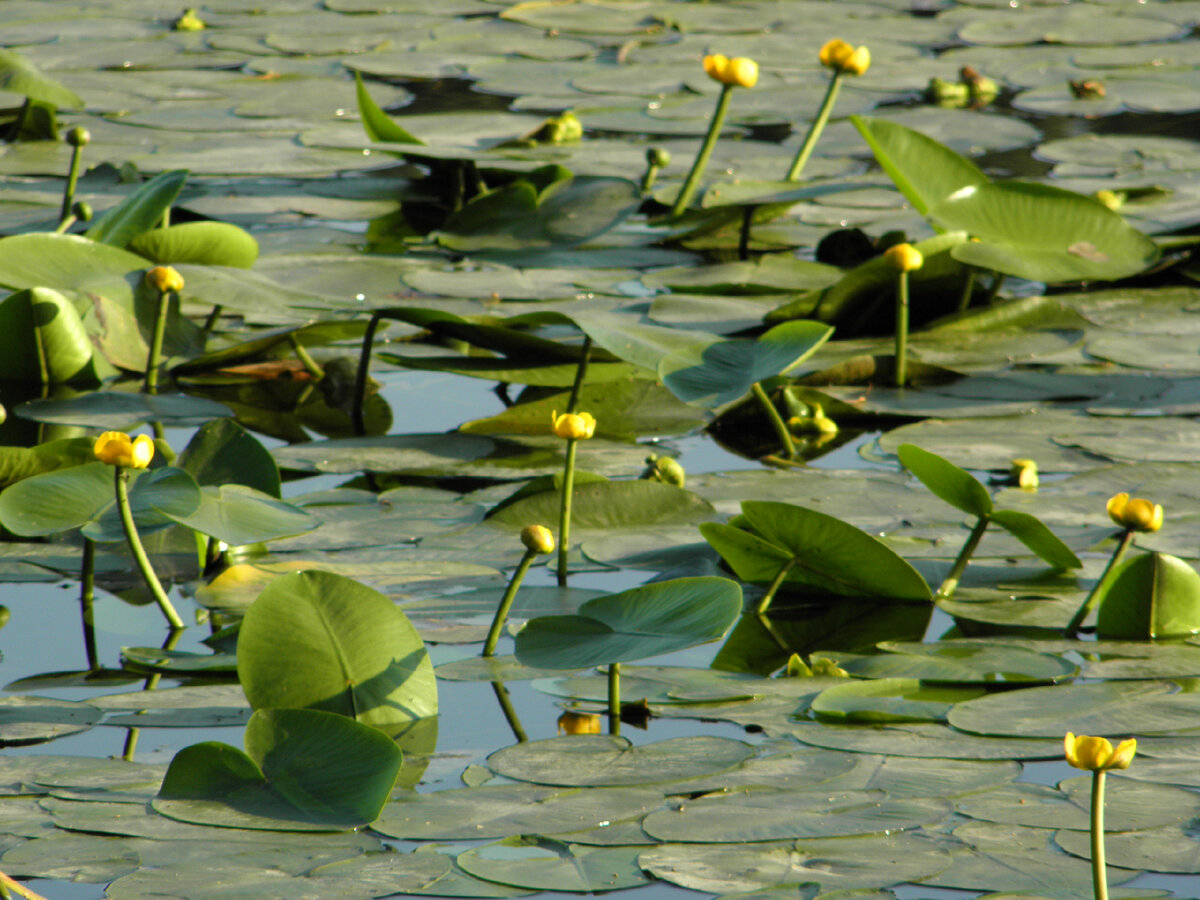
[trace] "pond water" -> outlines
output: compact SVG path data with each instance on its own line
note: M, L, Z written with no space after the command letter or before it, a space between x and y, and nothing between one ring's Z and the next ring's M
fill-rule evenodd
M1200 896L1199 783L1200 575L1200 431L1200 273L1180 238L1200 225L1200 48L1197 3L742 0L712 2L440 0L214 0L195 10L206 28L176 27L181 10L154 0L5 0L1 66L25 135L0 155L0 372L4 451L75 437L86 455L101 430L159 431L194 475L243 433L212 424L230 414L254 436L218 479L269 488L278 463L281 495L309 516L285 538L231 551L231 569L200 572L191 532L178 524L149 538L150 554L189 627L171 640L121 541L99 543L94 655L112 680L89 676L79 605L80 523L4 543L0 787L0 867L50 898L563 897L601 891L648 900L747 893L772 898L1091 897L1086 778L1062 761L1065 731L1140 739L1128 776L1109 777L1109 875L1115 897ZM773 575L741 579L748 610L718 640L661 653L663 634L646 627L635 637L656 650L622 663L621 735L558 735L563 711L605 713L605 670L534 670L513 659L513 634L501 637L498 670L473 665L503 587L523 555L514 508L550 527L558 506L552 483L498 511L529 480L562 472L548 413L565 409L581 346L594 348L581 400L599 419L597 439L580 443L580 468L612 480L578 483L569 590L557 590L554 566L531 568L512 614L514 625L648 584L644 607L665 602L663 582L746 572L708 525L742 514L761 537L772 500L810 510L796 560L813 546L843 562L786 583L766 616L752 613ZM959 158L934 147L905 157L910 127L982 166L976 187L1017 177L1106 198L1133 227L1167 247L1156 270L1053 279L1017 264L990 298L982 277L966 315L954 316L971 247L946 250L914 280L913 324L913 385L890 387L891 285L863 292L824 345L797 324L848 283L817 245L837 228L932 241L939 222L882 172L862 136L873 133L920 194ZM436 725L403 731L401 777L373 827L333 828L330 809L373 779L359 732L305 717L273 724L265 790L229 760L262 738L246 701L316 676L320 653L295 650L309 599L294 575L257 650L244 648L243 695L219 627L237 624L268 575L312 567L379 589L412 619L438 672ZM1062 637L1118 543L1104 504L1122 490L1164 505L1164 527L1134 536L1130 556L1172 567L1173 642L1120 633ZM947 505L900 465L906 443L936 453L980 478L997 510L1037 516L1063 544L990 527L954 595L928 602L972 529L971 500ZM737 89L694 211L664 224L722 90L699 64L714 52L758 60L758 84ZM62 337L32 323L28 288L51 288L76 317L94 379L42 388L34 347ZM805 175L803 202L783 178L830 83L817 50L834 36L871 47L870 70L846 81ZM169 381L156 401L140 393L153 305L141 275L154 262L177 263L186 284L168 328ZM749 395L759 381L833 416L838 434L797 434L803 464L780 461L779 439ZM54 238L71 151L36 104L21 114L22 93L51 99L60 127L89 130L77 194L98 216ZM340 768L290 756L285 722L309 722L357 775L317 802ZM995 266L1038 259L1051 215L1034 213L1016 237L978 230ZM928 102L932 79L958 83L964 65L997 82L996 96L951 109ZM1069 230L1068 261L1105 265L1139 239L1113 215L1114 244ZM351 398L363 327L385 310L369 371L376 381L356 429ZM155 793L179 751L205 742L209 769L189 768L189 795ZM687 489L636 480L649 453L678 459ZM173 226L222 221L245 230L208 230L204 247L160 229L159 202ZM686 373L724 352L744 354L699 389ZM774 357L747 339L792 310ZM222 496L214 506L242 529L266 513ZM1011 483L1011 460L1038 462L1038 491ZM583 123L582 141L551 137L568 109ZM151 175L150 214L120 204ZM644 192L647 151L671 154ZM1082 563L1056 572L1041 561L1057 551ZM307 349L324 372L317 385L302 364ZM818 674L788 677L793 653ZM831 533L860 548L847 562Z

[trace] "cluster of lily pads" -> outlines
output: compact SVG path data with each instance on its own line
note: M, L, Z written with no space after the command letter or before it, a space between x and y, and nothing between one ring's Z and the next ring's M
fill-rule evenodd
M897 884L1053 898L1084 896L1149 872L1200 874L1194 828L1200 592L1193 513L1200 449L1200 294L1193 287L1195 141L1081 136L1039 144L1054 178L1012 179L1000 158L968 158L1036 143L1038 122L1000 116L988 104L1090 117L1126 109L1193 110L1189 4L1026 6L936 3L921 11L845 3L359 2L215 3L167 16L150 0L82 6L55 1L14 7L0 78L15 97L0 165L0 370L8 412L0 453L0 579L78 585L83 667L19 678L0 703L0 740L11 747L124 729L123 759L5 754L0 773L0 872L107 885L106 896L512 897L543 890L593 892L664 882L713 894L886 899ZM164 646L125 646L118 669L96 649L107 615L98 595L158 606L168 623ZM422 431L418 412L453 403L497 385L492 415L464 414L451 431ZM1093 774L1051 786L1017 779L1026 763L1064 759ZM444 77L469 78L486 110L436 112ZM139 731L204 729L168 760L138 744ZM728 449L729 472L688 464L688 453L709 437ZM836 470L820 458L854 441L864 464ZM924 106L949 94L958 77L972 110ZM17 596L6 633L17 634L31 614ZM234 725L245 749L206 738ZM492 715L459 700L480 685ZM467 754L437 736L473 731ZM1124 896L1162 896L1138 882Z

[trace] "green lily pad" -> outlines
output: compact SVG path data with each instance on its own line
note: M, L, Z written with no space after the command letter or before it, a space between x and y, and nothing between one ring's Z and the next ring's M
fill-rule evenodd
M521 836L510 838L459 854L456 860L463 870L478 877L521 888L587 893L641 886L649 880L638 865L639 847L596 847L569 844L558 840L535 836Z
M814 698L810 707L820 720L838 722L883 723L944 721L949 709L957 702L973 699L984 694L982 688L953 687L926 685L916 678L883 677L865 681L855 681L826 689Z

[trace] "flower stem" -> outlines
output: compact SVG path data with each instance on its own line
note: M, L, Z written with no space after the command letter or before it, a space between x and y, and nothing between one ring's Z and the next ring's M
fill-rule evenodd
M1105 770L1098 769L1093 772L1091 807L1091 847L1094 900L1108 900L1106 876L1106 858L1104 829Z
M965 275L963 287L958 306L958 312L963 313L969 308L973 294L978 269L973 266L968 266Z
M813 121L802 145L793 160L785 179L789 181L798 181L801 174L817 142L827 123L834 105L844 74L840 72L834 72L824 99L816 117Z
M572 414L578 411L580 391L585 381L592 347L592 338L586 334L581 349L581 353L567 406L566 412Z
M768 417L782 444L787 459L793 459L796 455L796 450L790 433L778 411L758 381L752 385L752 393Z
M954 593L971 557L977 548L989 523L989 517L981 516L977 521L956 559L950 572L943 581L936 593L937 598L949 598Z
M526 550L514 573L497 609L494 619L484 644L481 656L486 657L493 656L506 619L519 589L520 585L537 553L532 550Z
M60 215L60 225L72 217L71 212L77 185L83 148L82 144L73 146L68 176L64 192Z
M364 407L371 355L375 335L382 317L379 312L374 312L370 319L362 341L356 377L352 418L355 435L366 436Z
M732 85L727 84L722 86L718 101L705 138L670 212L670 218L675 219L682 215L689 205L708 162L724 122L729 104L732 89Z
M94 623L94 570L95 546L93 541L85 537L81 565L81 579L80 604L85 652L89 669L95 671L99 669Z
M567 587L567 560L569 549L571 511L575 465L578 440L567 440L566 459L561 489L558 547L557 584L561 587Z
M129 501L128 490L128 471L118 465L114 470L117 503L127 540L136 563L145 582L159 607L172 629L182 629L184 624L172 604L155 573L138 534Z
M289 343L293 351L303 366L306 372L315 380L319 380L324 377L324 371L307 350L295 334L289 334L288 339Z
M518 743L528 742L528 737L518 717L507 689L503 682L494 680L491 684L502 711Z
M1106 567L1094 586L1083 604L1075 614L1064 630L1064 636L1068 639L1075 638L1083 622L1099 600L1103 590L1109 583L1111 574L1126 552L1132 541L1134 532L1128 529L1125 530Z
M621 707L620 692L620 663L611 663L608 668L608 698L609 734L620 735L620 711Z
M156 394L158 386L158 376L161 363L162 350L169 307L170 291L162 291L159 295L159 301L154 322L151 345L147 362L144 386L144 392L150 394Z
M0 872L0 884L27 900L48 900L44 896L28 888L23 884Z
M782 584L790 570L796 562L795 558L787 561L781 568L768 588L767 592L761 599L757 607L756 612L761 616L765 615L778 590Z
M907 343L909 320L909 281L907 272L901 271L898 275L895 305L895 358L894 383L896 387L904 387L907 376Z

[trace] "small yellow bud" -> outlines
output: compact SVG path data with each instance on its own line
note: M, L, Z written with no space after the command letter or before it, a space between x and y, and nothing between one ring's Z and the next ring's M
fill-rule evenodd
M753 88L757 82L759 73L758 64L753 59L745 57L735 57L728 62L726 83L746 88Z
M870 52L866 46L854 47L841 39L833 39L824 44L819 52L819 59L822 65L838 73L854 75L862 75L868 70L871 61Z
M1022 458L1012 460L1010 470L1010 480L1022 489L1034 491L1039 487L1039 471L1036 463L1033 459Z
M1136 739L1131 738L1121 742L1115 750L1109 740L1105 738L1081 735L1077 737L1068 731L1064 739L1064 749L1067 762L1073 767L1090 771L1103 771L1111 769L1124 769L1128 768L1136 752Z
M599 734L601 730L600 715L568 711L563 713L557 720L559 734L575 735L584 734Z
M554 551L555 541L552 532L543 525L528 525L521 532L521 543L530 551L541 554L548 554Z
M173 22L172 26L175 31L198 31L207 28L206 24L197 14L196 8L189 8L184 10L183 14Z
M184 288L184 279L177 270L170 266L156 266L147 271L145 280L148 285L161 293L178 292Z
M552 415L552 430L555 435L566 440L577 440L590 439L594 434L596 426L596 419L589 413L567 413L560 415L555 411Z
M883 257L895 271L903 273L918 270L923 266L923 254L909 243L902 243L893 246L883 253Z
M1156 532L1162 527L1164 514L1163 507L1143 498L1130 498L1129 493L1123 492L1110 497L1106 505L1106 509L1111 519L1119 526L1129 531L1144 532Z
M853 52L845 61L842 68L844 72L851 75L860 76L867 72L871 63L871 58L869 49L865 46L858 46Z
M98 460L107 464L126 468L145 469L154 457L155 447L154 440L147 435L139 435L135 440L123 432L111 431L100 434L94 445L94 455Z

